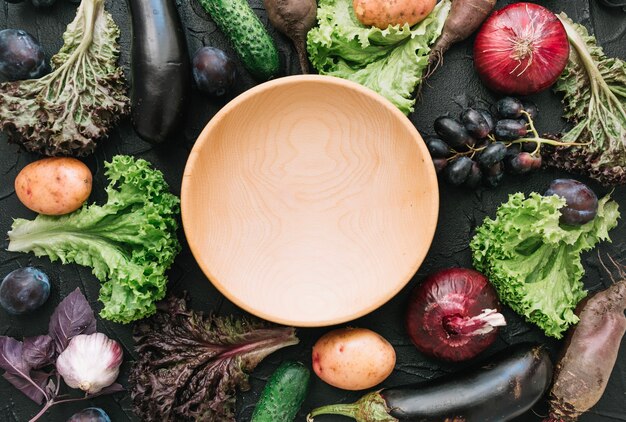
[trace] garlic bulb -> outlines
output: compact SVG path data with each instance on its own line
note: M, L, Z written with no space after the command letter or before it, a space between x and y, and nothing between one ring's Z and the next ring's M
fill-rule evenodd
M57 358L56 367L66 384L72 388L78 388L90 394L96 393L112 384L118 376L123 357L123 353L119 344L102 333L95 333L90 335L78 335L71 340L68 346Z

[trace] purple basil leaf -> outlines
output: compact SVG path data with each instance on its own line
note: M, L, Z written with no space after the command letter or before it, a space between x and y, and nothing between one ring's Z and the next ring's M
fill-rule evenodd
M22 358L26 364L28 364L30 368L37 369L53 363L54 359L55 347L53 339L48 335L40 335L40 336L25 338L23 344Z
M0 367L7 372L2 376L9 382L38 404L42 403L44 399L44 395L41 390L45 387L49 375L41 371L31 371L29 365L23 360L23 343L10 337L0 336ZM40 387L38 389L34 384Z
M29 374L29 378L25 378L19 375L15 375L7 372L2 376L11 384L36 403L41 405L44 401L45 397L42 391L46 387L49 376L50 375L42 371L31 370ZM32 384L35 383L39 388Z
M10 337L4 336L0 336L0 367L11 374L27 378L30 369L23 359L23 343Z
M104 395L107 395L125 391L125 389L122 385L118 383L114 383L114 384L104 388L99 392L97 394L91 395L89 396L92 397Z
M58 305L50 319L49 328L49 334L53 339L55 343L57 353L61 353L67 346L70 340L74 337L81 334L92 334L96 332L96 321L94 313L85 297L81 292L79 287L71 293Z

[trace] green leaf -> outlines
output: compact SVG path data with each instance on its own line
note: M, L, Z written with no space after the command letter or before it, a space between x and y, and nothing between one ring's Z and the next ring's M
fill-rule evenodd
M609 240L608 231L617 225L619 214L617 202L609 200L608 196L599 201L598 213L595 219L581 226L562 226L559 222L561 214L559 210L565 205L565 200L557 196L545 197L533 192L527 200L521 192L510 196L508 202L499 207L495 219L487 218L479 228L470 245L473 255L474 267L485 274L495 287L502 302L506 304L529 321L539 326L549 336L560 338L567 328L578 321L574 310L579 301L586 296L581 280L584 274L580 253L592 249L600 240Z
M104 205L86 205L76 212L61 216L38 215L33 221L16 219L9 234L9 251L31 252L38 256L47 256L53 261L59 260L63 263L75 263L92 268L95 276L103 282L99 299L105 304L100 316L118 322L127 323L154 313L155 307L154 303L165 296L167 279L165 273L181 249L176 236L177 225L176 218L179 213L179 199L171 194L161 172L153 169L147 161L126 156L117 156L109 163L105 163L106 175L111 182L107 188L108 200Z
M575 125L563 135L562 141L567 142L587 144L558 151L551 156L547 156L550 162L557 167L586 174L605 184L619 184L626 183L626 63L616 58L608 57L583 25L574 23L562 12L559 16L567 32L571 47L570 56L567 66L555 85L554 90L563 94L564 117Z
M356 19L351 0L320 0L317 14L318 26L309 31L307 46L311 61L319 73L348 79L361 84L383 95L406 114L412 111L415 101L412 97L416 87L422 80L422 75L428 65L428 57L432 43L439 37L450 9L450 0L442 0L427 18L411 28L408 24L391 26L384 30L374 27L366 27Z
M79 6L74 21L69 24L63 36L64 46L51 60L53 72L41 78L0 84L0 121L3 129L8 130L11 141L21 143L27 150L48 155L87 155L94 151L97 139L103 138L121 116L129 113L129 100L125 94L126 90L123 72L116 64L119 54L118 38L121 32L110 15L104 8L104 0L83 0Z

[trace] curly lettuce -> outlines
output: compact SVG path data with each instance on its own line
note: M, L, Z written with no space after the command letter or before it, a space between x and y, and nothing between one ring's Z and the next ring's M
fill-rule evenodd
M509 196L509 200L498 209L495 219L486 218L470 244L473 255L474 267L485 274L497 290L500 300L529 321L537 325L549 336L560 338L569 326L579 321L574 312L575 307L587 294L581 282L584 272L580 256L583 251L591 250L600 240L609 240L609 231L616 226L619 217L618 204L607 196L599 201L598 213L594 220L580 226L567 226L559 224L560 210L565 204L565 200L557 196L542 196L534 192L528 199L521 192Z
M320 0L317 13L318 26L308 32L307 47L311 62L320 74L335 76L353 81L372 89L385 97L406 114L412 112L415 101L413 94L417 85L422 81L423 75L428 66L430 47L440 35L451 6L450 0L442 0L426 19L412 27L407 24L391 26L384 30L374 27L367 27L360 23L355 16L351 0Z
M38 215L34 220L16 219L8 233L10 242L7 250L15 252L31 252L38 256L47 256L53 261L59 260L63 263L75 263L92 268L95 276L103 282L99 299L104 305L100 315L115 322L126 323L149 316L156 311L155 302L165 297L167 278L165 272L172 264L180 249L176 234L178 224L176 219L179 213L179 199L169 192L169 188L160 171L153 169L147 161L127 156L117 156L105 164L105 174L111 182L106 190L108 199L105 205L86 205L74 212L63 216Z
M104 0L83 0L78 7L75 19L68 26L63 36L64 44L60 51L51 58L53 72L41 78L0 84L0 127L8 131L10 141L21 144L27 150L47 155L67 155L84 156L94 152L97 140L104 137L119 118L130 111L130 101L126 95L126 86L122 69L117 66L120 30L109 13L105 9Z
M583 25L575 23L563 13L558 15L566 30L571 46L569 61L567 66L555 85L555 91L563 94L564 116L567 120L574 123L573 127L563 134L562 141L580 143L586 145L569 148L559 148L546 155L548 163L556 167L588 175L606 185L617 185L626 183L626 62L617 58L608 57Z

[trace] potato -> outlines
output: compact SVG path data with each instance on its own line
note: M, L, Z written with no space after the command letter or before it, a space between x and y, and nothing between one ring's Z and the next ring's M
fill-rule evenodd
M89 197L92 187L92 175L87 166L77 159L71 158L57 157L43 159L32 163L23 168L15 179L15 191L21 202L28 208L39 213L49 215L62 215L77 210Z
M360 390L370 388L380 383L390 375L394 368L396 360L395 350L389 342L378 334L370 330L361 328L346 328L332 331L321 337L313 347L312 358L314 371L323 381L335 387L347 390Z
M374 26L384 30L390 25L398 25L402 26L406 23L412 26L426 18L435 7L436 0L353 0L353 6L356 16L361 23L368 26Z

